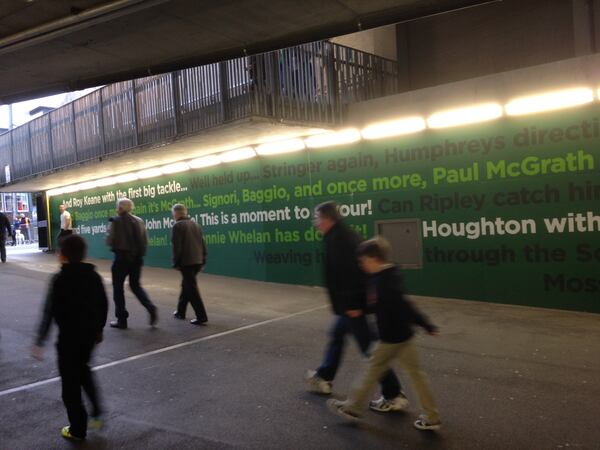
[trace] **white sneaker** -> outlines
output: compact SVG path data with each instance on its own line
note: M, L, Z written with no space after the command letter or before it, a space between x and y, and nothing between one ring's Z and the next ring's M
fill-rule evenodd
M370 409L377 412L387 412L400 411L406 409L409 405L409 401L403 393L399 393L401 394L392 399L387 399L383 397L383 396L376 400L370 401L369 406Z
M326 403L329 410L335 414L341 417L345 420L352 423L356 423L361 420L361 416L357 413L353 411L348 407L348 402L334 399L329 399Z
M420 430L439 430L441 426L441 422L439 421L435 423L429 421L429 420L426 415L421 415L418 420L417 419L414 423L414 427Z
M332 394L332 382L325 380L318 376L316 371L310 370L305 373L304 379L310 389L315 392L320 394L327 395Z

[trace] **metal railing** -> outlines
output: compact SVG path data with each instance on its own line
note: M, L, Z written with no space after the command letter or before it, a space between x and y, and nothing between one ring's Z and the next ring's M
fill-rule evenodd
M0 135L0 185L7 183L5 167L10 167L10 181L16 181L88 161L92 161L139 146L152 146L233 121L253 116L318 125L342 123L345 109L348 104L392 94L398 92L398 64L394 61L327 42L318 42L271 52L108 85L10 131Z

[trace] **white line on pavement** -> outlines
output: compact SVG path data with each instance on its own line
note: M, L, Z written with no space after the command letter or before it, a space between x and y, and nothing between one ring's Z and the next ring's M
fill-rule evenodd
M322 305L290 314L262 321L221 332L184 342L136 355L93 367L92 370L97 371L158 354L185 347L198 343L218 338L254 328L280 321L285 320L301 315L316 311L327 307L327 305ZM32 389L59 381L61 377L55 377L0 391L0 397Z

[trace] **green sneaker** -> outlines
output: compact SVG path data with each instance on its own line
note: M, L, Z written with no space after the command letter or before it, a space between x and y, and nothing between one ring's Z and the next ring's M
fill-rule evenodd
M79 437L72 434L71 434L70 430L70 426L66 426L62 428L61 432L61 436L64 438L75 441L80 441L86 438L82 437Z
M89 418L88 424L88 428L93 430L96 431L100 431L103 427L104 422L101 416L93 416Z

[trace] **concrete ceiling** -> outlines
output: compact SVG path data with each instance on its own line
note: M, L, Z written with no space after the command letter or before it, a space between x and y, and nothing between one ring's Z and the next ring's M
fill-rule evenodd
M418 18L443 12L491 2L486 0L196 0L0 0L0 104L90 87L266 51L306 42L337 36L365 29Z

